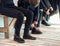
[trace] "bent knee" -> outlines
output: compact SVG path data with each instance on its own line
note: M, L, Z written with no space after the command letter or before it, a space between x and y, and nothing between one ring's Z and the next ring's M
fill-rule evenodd
M24 14L20 12L20 13L17 14L17 18L22 19L23 21L24 17Z
M29 17L33 18L34 14L32 11L29 11Z

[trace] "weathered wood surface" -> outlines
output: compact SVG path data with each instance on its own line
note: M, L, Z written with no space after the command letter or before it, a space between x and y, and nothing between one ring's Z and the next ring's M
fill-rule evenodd
M13 39L4 39L0 38L0 46L38 46L36 45L41 46L60 46L60 29L58 28L51 28L49 27L47 28L43 26L43 28L41 28L41 30L43 33L44 34L36 35L31 34L31 35L36 37L38 39L36 40L25 40L25 43L24 44L18 43L12 40ZM12 36L10 36L10 38L14 37Z

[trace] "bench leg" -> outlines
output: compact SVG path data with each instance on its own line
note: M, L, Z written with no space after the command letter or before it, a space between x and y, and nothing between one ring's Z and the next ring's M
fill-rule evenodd
M9 32L5 32L5 38L9 38Z
M9 38L9 34L8 23L8 17L6 16L4 16L4 22L5 34L5 38Z

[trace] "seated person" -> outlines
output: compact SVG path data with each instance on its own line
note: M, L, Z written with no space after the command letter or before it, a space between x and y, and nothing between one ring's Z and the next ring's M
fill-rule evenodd
M42 19L42 24L46 26L50 26L49 22L48 24L47 22L49 18L50 14L50 11L53 11L53 9L49 1L50 0L41 0L40 7L40 9L43 9L42 14L44 15L41 15L45 18Z
M0 5L1 3L0 8L0 13L9 17L16 18L17 18L16 22L14 26L15 30L14 37L14 41L21 43L24 43L25 42L24 39L36 40L36 38L31 36L29 33L30 28L33 20L33 16L34 16L33 12L24 8L20 7L19 8L14 5L13 0L1 0ZM20 37L20 31L23 21L25 15L27 19L25 25L23 38Z
M39 9L38 9L39 7L37 7L39 4L40 3L40 0L36 0L34 1L34 0L30 0L31 2L27 1L27 0L24 0L24 1L20 0L18 1L18 7L21 7L21 6L34 12L34 17L33 17L33 21L31 27L32 28L32 32L33 34L41 34L42 32L40 31L40 28L34 26L38 23L37 21L38 20L38 16L40 16L38 15ZM35 6L33 2L37 2ZM36 7L37 7L37 8ZM37 31L38 30L38 31Z

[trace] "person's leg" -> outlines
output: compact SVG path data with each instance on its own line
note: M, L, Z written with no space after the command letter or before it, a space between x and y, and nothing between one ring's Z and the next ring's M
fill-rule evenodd
M38 24L35 26L40 27L41 22L43 13L40 11L39 13Z
M14 28L15 28L15 31L14 40L20 43L24 43L24 41L20 36L20 32L21 26L23 22L24 14L21 12L13 8L2 8L1 13L2 14L8 16L8 17L17 18Z
M25 39L29 39L34 40L37 38L30 36L29 32L33 19L34 14L33 13L32 11L25 9L21 7L17 7L17 9L23 12L26 17L25 27L24 30L24 34L23 38Z
M60 14L60 2L59 4L59 16Z
M60 0L58 0L58 4L59 10L59 16L60 14Z
M50 24L48 22L50 16L47 16L43 11L43 15L42 18L43 16L42 21L41 23L46 26L50 26Z
M34 34L42 34L42 32L40 30L40 26L41 22L42 12L40 10L38 18L37 17L38 20L37 21L38 23L34 26L38 29L33 28L31 33Z
M59 7L59 16L60 14L60 5Z

